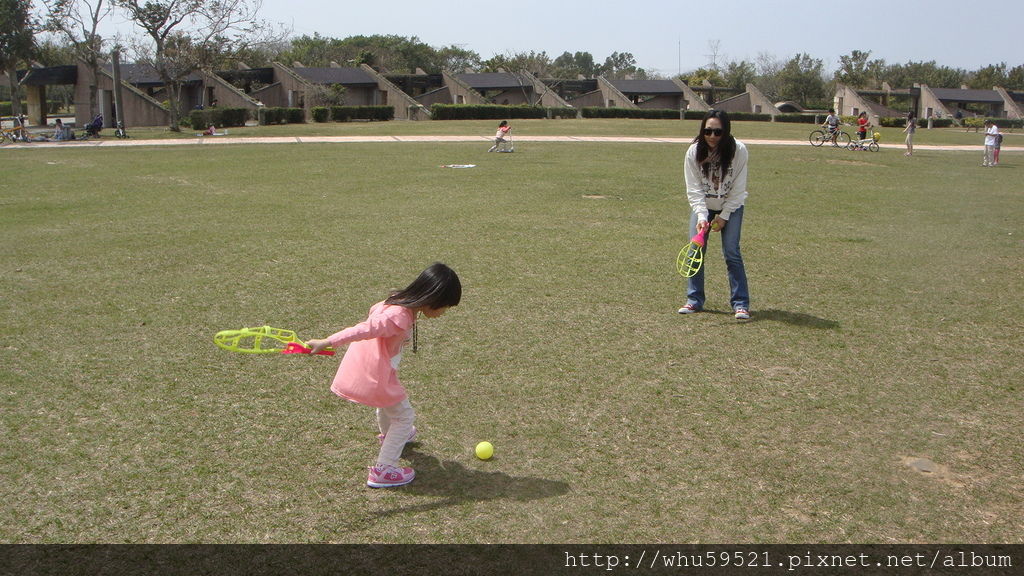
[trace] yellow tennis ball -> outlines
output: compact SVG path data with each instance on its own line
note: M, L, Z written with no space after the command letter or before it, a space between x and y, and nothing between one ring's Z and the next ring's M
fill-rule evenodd
M486 460L490 459L493 455L494 449L493 445L489 442L484 441L477 444L475 448L475 454L478 458L482 460Z

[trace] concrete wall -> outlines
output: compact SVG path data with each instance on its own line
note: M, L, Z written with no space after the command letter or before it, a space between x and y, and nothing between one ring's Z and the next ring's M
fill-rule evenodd
M424 120L429 119L429 112L426 108L368 65L362 63L361 68L377 80L380 99L380 105L388 105L394 107L395 119L416 120Z
M598 88L602 95L603 103L600 105L606 107L629 108L635 109L639 107L633 102L606 79L603 77L598 77Z
M75 119L76 127L80 128L91 122L93 114L89 109L89 86L97 86L99 111L103 115L106 128L115 125L113 91L114 85L113 78L104 70L100 69L98 77L94 77L88 67L84 63L78 62L78 78L74 92L74 99L76 114ZM170 121L170 112L158 101L133 86L122 81L123 116L126 128L137 126L167 126Z
M638 107L644 109L683 109L685 104L685 100L682 95L677 95L666 94L653 97L641 103L637 104Z
M673 81L683 92L683 100L680 107L686 110L696 110L705 112L711 108L703 98L689 87L686 83L676 77Z
M472 104L483 105L489 103L487 99L460 80L453 74L447 71L442 71L444 82L448 89L452 100L447 103L456 104Z

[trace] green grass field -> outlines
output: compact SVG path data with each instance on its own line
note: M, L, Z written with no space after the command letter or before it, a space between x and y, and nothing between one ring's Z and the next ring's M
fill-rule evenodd
M674 271L675 254L686 240L680 144L517 143L516 154L486 154L487 143L308 144L0 150L0 285L1 541L9 543L332 542L355 543L1024 542L1024 450L1020 441L1022 401L1023 153L1003 151L1002 167L982 170L980 152L861 153L801 147L753 146L743 244L755 319L739 325L728 312L728 288L716 238L708 255L708 313L679 317L685 283ZM464 280L463 303L441 319L421 321L418 354L405 353L401 373L418 413L419 441L404 452L419 477L406 488L375 492L363 484L378 447L372 409L338 400L328 389L338 361L328 357L246 356L216 349L211 338L218 330L268 324L318 338L362 320L368 308L437 259L452 265ZM696 122L535 122L518 130L613 135L690 136ZM489 123L370 124L338 127L338 132L387 130L490 135ZM768 138L765 125L736 124L737 137ZM492 441L497 455L487 463L473 458L474 444ZM479 165L466 171L438 168L453 163Z

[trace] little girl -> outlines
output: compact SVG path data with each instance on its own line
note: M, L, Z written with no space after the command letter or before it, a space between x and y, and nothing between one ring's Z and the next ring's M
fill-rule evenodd
M499 148L501 144L507 141L507 136L511 129L507 121L503 120L499 125L494 138L495 143L487 152L493 152Z
M439 318L448 308L460 304L462 288L457 274L445 264L435 263L422 272L409 286L371 307L367 320L320 340L310 340L305 344L316 354L329 346L338 347L350 343L331 385L332 392L345 399L376 408L381 445L376 464L369 468L367 486L374 488L402 486L413 481L415 474L413 468L397 466L405 444L415 437L415 413L410 404L406 391L398 379L397 374L403 345L409 338L419 313L428 318Z

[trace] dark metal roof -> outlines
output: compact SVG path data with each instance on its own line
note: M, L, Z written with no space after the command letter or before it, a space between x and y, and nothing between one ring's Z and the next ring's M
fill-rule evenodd
M219 71L215 74L232 84L239 85L251 84L253 82L259 82L263 84L270 84L274 82L274 70L271 66L266 68L253 68Z
M612 85L621 92L628 95L632 94L636 95L667 94L679 95L683 93L682 89L670 80L608 80Z
M994 90L970 89L930 88L938 99L944 101L969 102L981 102L1002 103L1004 99Z
M296 74L312 84L340 84L346 86L376 86L377 82L375 78L360 68L336 68L332 67L326 68L303 68L297 67L292 69Z
M525 81L515 74L509 73L473 73L471 74L457 74L456 78L474 89L479 91L496 90L519 89L523 87L529 87L532 85Z
M41 86L54 85L73 85L77 83L77 66L58 66L29 69L24 75L19 70L19 76L23 85Z
M122 81L135 86L163 86L164 82L160 79L159 75L153 67L147 64L131 63L121 63L120 68ZM194 72L184 78L182 82L186 84L198 83L202 81L201 76ZM105 64L104 69L112 75L112 64Z

